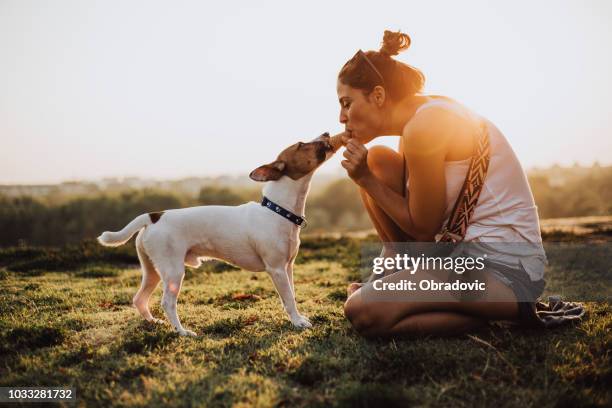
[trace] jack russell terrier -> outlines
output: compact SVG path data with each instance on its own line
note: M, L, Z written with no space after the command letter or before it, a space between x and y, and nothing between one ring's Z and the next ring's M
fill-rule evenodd
M150 297L161 279L163 287L161 305L168 319L180 335L197 336L194 332L183 328L177 313L177 300L185 273L184 266L198 267L202 260L214 258L222 260L246 270L257 272L265 270L270 276L293 325L300 328L312 327L311 322L297 311L293 281L293 266L300 245L299 230L305 223L304 213L305 203L314 171L335 153L342 144L341 134L331 137L326 133L311 142L294 144L282 151L275 161L258 167L250 173L250 178L259 182L265 182L262 191L264 197L261 203L250 202L237 206L210 205L143 214L137 217L118 232L105 232L98 237L99 243L105 246L119 246L125 243L137 232L136 247L143 274L141 286L133 299L133 303L141 315L148 321L159 323L151 314L148 306Z

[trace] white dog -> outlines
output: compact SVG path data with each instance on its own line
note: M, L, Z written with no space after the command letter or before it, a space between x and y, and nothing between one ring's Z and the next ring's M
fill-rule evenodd
M182 326L177 313L177 300L184 275L184 265L198 267L203 259L217 258L250 271L267 271L279 293L282 303L294 326L303 328L312 326L309 320L297 310L293 285L293 265L300 245L299 234L300 227L304 222L304 206L314 171L340 147L340 134L331 138L326 133L311 142L295 144L282 151L274 162L259 167L249 174L254 181L266 182L263 188L264 201L260 203L251 202L237 206L201 206L140 215L118 232L105 232L97 239L104 246L124 245L137 231L136 246L143 274L141 287L133 299L133 304L147 321L161 322L152 316L148 305L150 296L161 279L163 286L162 307L169 321L181 335L197 335Z

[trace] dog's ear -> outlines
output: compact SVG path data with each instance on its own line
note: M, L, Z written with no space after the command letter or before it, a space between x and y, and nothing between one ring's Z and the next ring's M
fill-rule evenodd
M261 182L273 180L278 180L284 173L285 167L286 167L284 162L278 160L271 163L263 165L257 168L251 172L249 176L252 180Z

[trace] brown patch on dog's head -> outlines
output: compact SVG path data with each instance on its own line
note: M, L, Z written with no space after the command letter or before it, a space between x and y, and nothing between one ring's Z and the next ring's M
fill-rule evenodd
M294 180L298 180L313 171L326 160L330 157L329 152L333 152L333 147L328 143L329 135L325 134L309 143L299 142L290 146L281 152L275 161L261 166L251 172L250 178L256 181L264 181L277 180L284 175L289 177Z
M164 213L163 211L161 212L153 212L149 213L149 216L153 224L154 224L161 218Z

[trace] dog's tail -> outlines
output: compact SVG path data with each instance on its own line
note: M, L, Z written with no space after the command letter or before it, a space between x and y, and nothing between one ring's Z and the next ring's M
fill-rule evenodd
M137 232L143 228L158 221L163 213L156 213L142 214L134 219L121 230L116 232L107 231L102 233L97 239L100 244L104 246L116 247L124 244Z

